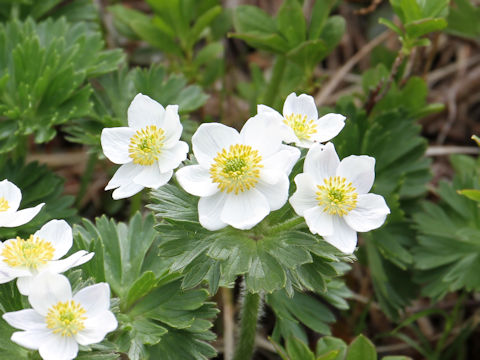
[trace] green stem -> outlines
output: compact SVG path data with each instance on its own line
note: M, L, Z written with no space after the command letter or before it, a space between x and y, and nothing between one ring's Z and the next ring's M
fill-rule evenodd
M279 87L282 80L286 65L286 59L284 55L279 55L274 65L270 82L266 90L263 100L263 104L270 106L273 106L276 96L279 92Z
M240 337L235 351L234 360L251 360L254 349L257 322L260 306L260 295L257 293L251 293L247 292L244 297L243 302L240 325Z
M142 203L142 195L143 191L141 191L135 195L131 197L130 206L130 217L133 217L137 211L139 211L141 207Z
M437 344L435 351L436 358L440 358L441 353L444 351L444 347L447 340L451 332L456 321L457 321L458 313L460 309L464 302L465 298L467 294L466 292L462 292L457 301L452 311L451 316L447 319L444 330L440 339Z
M94 172L95 166L97 162L97 158L96 154L92 153L89 156L84 173L81 179L80 188L78 192L75 201L76 208L80 206L83 199L87 190L89 184L92 178Z
M303 223L305 218L297 216L282 223L277 225L270 228L270 234L274 234L280 232L291 229Z

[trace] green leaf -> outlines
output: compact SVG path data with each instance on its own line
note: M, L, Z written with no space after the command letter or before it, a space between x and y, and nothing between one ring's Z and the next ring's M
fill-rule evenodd
M401 29L391 21L387 19L381 17L378 21L379 23L384 25L399 35L402 35L403 33L402 29Z
M286 348L290 358L290 360L315 360L315 357L306 344L294 337L292 337L287 339L286 344Z
M465 196L470 199L475 201L480 202L480 190L474 189L465 189L461 190L458 190L457 193L461 195Z
M453 0L457 7L450 7L449 14L447 19L448 25L446 32L459 36L477 39L480 35L480 23L477 21L480 16L480 7L474 5L470 0Z
M326 45L329 53L340 43L340 42L345 32L346 26L344 17L339 16L332 16L327 19L320 35L320 39L324 41Z
M192 39L192 45L200 39L202 31L211 24L213 20L221 14L222 10L221 6L218 5L211 8L204 13L199 17L190 31Z
M273 256L270 255L257 243L257 254L253 258L248 272L245 277L245 281L248 288L252 290L252 292L257 292L264 291L269 293L275 290L282 288L285 284L285 274L283 269Z
M437 18L435 19L422 19L417 21L411 22L405 25L405 29L408 35L412 38L417 38L432 32L439 31L446 28L447 24L446 20L442 18Z
M376 360L377 356L376 351L374 346L369 339L363 336L364 335L359 335L350 345L345 360Z
M338 338L331 337L329 336L325 336L318 340L316 347L316 353L317 359L326 360L343 360L347 352L347 346L344 341Z
M266 13L258 7L254 6L243 5L235 8L234 15L234 26L236 31L240 33L256 33L264 35L271 35L277 32L277 27L274 20Z
M311 17L310 25L308 33L308 40L314 40L320 37L326 21L333 5L335 4L335 0L325 0L323 1L317 1L315 2L312 10Z
M296 0L285 0L279 10L277 16L277 26L280 32L287 40L290 48L296 47L304 41L306 37L306 23L301 4Z
M152 271L148 271L143 273L140 278L133 283L128 292L126 299L126 306L129 307L136 301L143 296L147 294L156 286L157 280L155 275Z

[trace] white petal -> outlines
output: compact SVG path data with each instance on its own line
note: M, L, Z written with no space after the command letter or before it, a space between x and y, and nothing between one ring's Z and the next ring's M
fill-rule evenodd
M64 259L47 262L49 263L45 267L44 271L48 270L54 273L60 273L64 272L69 269L74 267L79 266L87 262L93 257L95 253L88 253L84 250L81 250Z
M74 359L77 355L78 351L78 345L74 338L66 336L56 335L58 336L52 336L39 347L39 352L43 360L70 360Z
M174 145L170 148L166 149L162 149L162 150L158 157L158 166L162 172L166 172L177 168L180 164L180 163L186 159L189 148L187 142L179 141Z
M93 318L88 318L84 323L85 329L81 331L74 336L77 342L82 345L87 345L97 343L102 341L106 335L108 333L116 329L118 325L117 321L114 315L109 311L104 311L97 316Z
M262 163L264 165L264 169L275 169L281 171L287 175L289 175L293 167L298 160L301 154L299 149L295 147L286 145L282 145L278 151L274 154L265 159Z
M142 171L133 178L133 182L144 187L153 188L155 189L165 184L169 181L173 174L173 170L169 170L165 172L161 172L157 162L152 165L148 166L142 166Z
M336 175L344 177L353 184L358 194L363 194L368 193L374 183L375 175L375 158L364 155L360 156L351 155L342 160L337 168Z
M258 115L266 118L269 122L270 126L278 128L281 135L282 141L288 143L292 143L298 140L292 128L284 123L284 117L280 113L273 109L267 106L263 105L257 105L257 111Z
M82 304L83 308L87 311L86 318L92 318L98 316L109 309L110 305L110 289L108 283L99 283L94 285L83 288L74 295L73 300L74 300Z
M33 308L40 314L45 316L51 306L56 304L60 301L64 302L72 298L72 294L70 284L67 278L62 275L43 272L36 277L36 281L31 283L30 290L29 301Z
M224 206L226 199L225 194L221 192L217 192L217 193L211 196L204 197L200 197L198 205L199 221L202 226L208 230L214 231L225 227L228 225L222 221L220 215Z
M43 330L33 330L18 332L13 333L11 337L12 341L17 344L28 349L34 350L38 350L40 346L50 339L53 335L50 330L47 329L44 323L45 329Z
M46 203L41 203L34 207L30 208L23 209L10 214L3 218L0 215L0 226L7 227L15 227L23 225L30 221L38 214L45 204Z
M191 166L186 166L178 170L176 173L177 180L184 190L193 195L198 196L209 196L214 194L219 191L217 184L212 182L209 171L203 167L199 165L189 165Z
M46 329L45 317L41 315L32 309L24 309L19 311L9 312L2 315L3 319L11 326L18 329L25 330L37 330Z
M105 188L105 190L110 190L121 186L130 184L135 176L141 172L143 166L132 163L128 163L123 165L118 168L114 175Z
M344 253L349 254L353 253L355 249L357 242L357 236L356 231L349 227L343 219L337 216L332 216L334 231L333 235L328 236L324 236L325 241L326 241Z
M316 186L312 178L309 174L305 173L301 173L296 176L294 180L297 188L293 195L290 197L289 201L296 213L300 216L304 216L306 210L314 208L318 206L318 203L316 199Z
M309 209L304 212L304 217L308 227L313 234L318 234L324 236L332 235L334 233L333 222L333 216L323 211L320 207L317 206Z
M266 198L262 193L255 189L251 189L236 195L233 193L227 194L225 204L221 213L221 220L226 223L238 229L245 230L250 229L261 221L270 211L270 207Z
M36 276L32 275L30 276L22 276L17 278L17 282L16 282L19 292L23 295L28 296L30 293L31 284L32 284Z
M355 230L359 232L364 232L379 228L385 222L386 216L391 212L382 196L375 194L360 194L357 199L357 204L356 208L350 211L344 218L348 225Z
M4 198L8 203L9 208L7 212L12 212L16 211L19 207L22 198L21 191L16 185L6 179L0 182L0 198Z
M338 114L331 113L325 115L316 121L317 128L317 132L312 135L311 139L317 142L324 142L328 141L336 136L343 128L345 124L345 116Z
M68 223L64 220L58 220L54 219L43 225L41 229L34 233L34 237L47 241L51 243L55 250L53 260L55 260L61 257L66 254L71 247L73 243L73 238L72 229Z
M316 184L323 184L323 179L333 176L335 176L337 168L339 164L339 158L332 143L328 143L325 145L316 144L310 148L306 156L304 164L304 172L310 174Z
M314 120L314 121L318 119L318 112L316 107L315 102L313 97L309 95L303 94L297 97L295 93L291 93L286 99L283 109L284 118L292 114L297 114L306 115L308 120Z
M131 197L139 192L144 189L144 187L140 185L136 184L132 182L132 183L125 185L123 185L114 190L112 194L112 198L115 200Z
M240 133L242 143L249 145L255 150L257 150L262 157L263 158L270 156L278 151L282 143L281 129L276 126L272 126L272 123L266 118L261 115L256 115L248 120L244 125Z
M222 149L226 148L227 150L231 145L240 143L240 136L236 130L222 124L216 123L205 123L200 125L196 132L192 137L192 145L194 154L200 165L208 168L213 160Z
M289 180L287 176L281 173L277 181L274 185L260 181L256 184L255 189L262 193L266 198L270 207L270 211L274 211L279 209L285 204L288 199Z
M101 145L104 153L107 158L114 163L119 164L124 164L133 161L129 154L129 146L131 139L135 134L135 130L131 128L125 127L117 127L115 128L103 128L101 135Z
M168 148L174 146L179 140L183 129L178 112L178 105L167 105L165 113L161 126L165 133L165 139L164 146Z
M129 127L136 129L135 130L144 128L148 126L153 125L160 127L165 111L162 105L157 102L149 97L140 93L135 96L128 109L128 123Z

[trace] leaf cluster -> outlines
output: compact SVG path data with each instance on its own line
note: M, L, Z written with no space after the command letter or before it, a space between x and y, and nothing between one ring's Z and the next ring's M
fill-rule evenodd
M234 25L236 32L230 35L243 40L253 47L286 56L289 60L301 66L304 71L311 72L315 66L331 52L340 41L345 30L345 20L339 16L328 16L335 2L331 0L323 1L316 1L311 15L311 19L308 24L303 12L301 3L297 0L285 0L274 19L258 7L245 5L237 7L234 14Z
M215 356L215 350L204 341L212 341L216 336L209 330L213 324L209 321L218 313L213 303L207 302L208 292L202 289L180 290L181 276L177 273L169 273L167 263L157 256L158 236L153 227L154 221L153 216L149 214L144 220L138 212L128 223L118 223L105 217L97 218L95 224L83 219L82 226L75 226L74 235L77 248L95 252L95 258L83 266L86 278L92 278L97 282L105 281L109 283L113 296L119 298L117 318L120 322L116 341L117 351L127 354L130 360L138 360L150 357L157 358L159 354L168 359L204 359Z
M89 78L113 71L122 60L123 56L120 50L103 50L104 44L100 33L90 30L85 23L72 24L62 18L58 20L49 19L37 24L31 19L21 22L17 20L4 24L0 24L0 153L8 152L19 146L24 147L25 138L33 133L35 143L43 143L52 139L56 133L55 126L66 122L71 119L87 115L92 111L92 104L90 100L91 86L85 82ZM26 150L21 148L20 152Z

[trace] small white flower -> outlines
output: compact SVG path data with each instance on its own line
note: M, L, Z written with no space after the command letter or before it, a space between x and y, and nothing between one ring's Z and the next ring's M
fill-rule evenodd
M11 340L19 345L32 350L38 350L43 360L70 360L76 358L78 351L78 344L87 345L101 342L107 334L117 328L117 321L110 309L110 289L108 283L101 283L86 287L82 289L72 296L72 291L69 281L65 276L46 272L39 275L32 287L32 291L28 298L32 308L13 312L5 313L2 318L11 326L21 330L12 334Z
M343 252L351 254L357 245L357 232L365 232L381 227L390 211L383 197L379 195L368 193L374 182L375 172L374 174L375 159L368 156L349 156L340 161L331 142L324 145L315 145L307 153L304 165L304 172L295 177L297 189L290 199L290 203L299 216L303 216L311 232L323 236L325 240Z
M64 259L58 260L66 254L73 244L72 230L69 224L63 220L52 220L47 223L38 231L25 240L19 237L0 243L0 283L4 283L17 278L17 285L20 292L24 295L28 295L32 285L40 273L47 271L54 273L61 273L73 267L83 264L91 259L94 254L81 250Z
M192 138L193 152L199 164L184 167L177 171L177 178L180 184L187 192L201 197L198 204L199 220L203 227L210 230L217 230L229 225L239 229L250 229L258 223L271 211L281 208L288 201L289 175L301 152L296 148L282 144L281 136L276 130L269 127L269 122L257 116L247 121L240 133L234 129L218 123L201 124Z
M27 223L40 212L41 208L46 204L42 203L32 208L29 208L17 211L20 205L22 195L19 188L8 180L4 180L0 182L0 227L16 227Z
M129 197L141 191L144 187L157 188L167 183L173 175L173 170L185 159L188 152L188 144L179 140L183 129L178 114L178 105L168 105L165 110L162 105L143 94L137 94L128 109L128 127L104 128L101 135L101 143L105 156L115 163L121 165L104 190L116 189L111 196L116 199Z
M298 147L310 148L313 144L326 142L336 136L344 127L345 116L339 114L331 113L327 114L318 119L318 112L313 97L305 94L302 94L297 97L295 93L291 93L286 99L283 109L283 116L275 110L265 105L258 105L257 110L258 114L268 119L282 129L282 140L288 143L295 143Z

